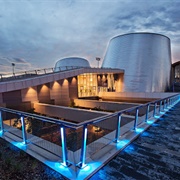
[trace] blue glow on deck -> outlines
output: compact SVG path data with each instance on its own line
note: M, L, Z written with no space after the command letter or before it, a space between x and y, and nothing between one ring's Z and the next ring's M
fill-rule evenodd
M133 145L131 145L127 146L124 150L125 152L130 153L135 150L135 149Z
M147 137L151 135L146 131L141 134L142 137Z
M161 125L155 123L151 125L154 127L157 127Z
M68 177L70 179L74 178L73 177L72 173L68 167L61 164L63 163L59 162L47 161L43 162L48 166L55 170L56 171L62 174L62 175L66 175L66 177Z
M27 149L27 145L23 142L12 142L10 143L22 150L26 150Z
M0 131L0 137L4 136L3 135L3 131Z
M81 180L86 178L88 174L89 175L90 174L97 169L102 165L102 162L97 162L99 161L95 162L92 162L87 164L86 167L85 167L82 169L80 169L78 174L76 180Z
M148 120L147 121L146 123L150 125L154 123L153 119L152 121Z
M117 148L120 149L124 147L131 142L129 141L131 140L125 139L124 140L120 140L117 144Z
M144 130L144 128L136 128L135 132L136 130L136 133L142 133Z
M162 116L158 115L153 116L157 119L158 119Z

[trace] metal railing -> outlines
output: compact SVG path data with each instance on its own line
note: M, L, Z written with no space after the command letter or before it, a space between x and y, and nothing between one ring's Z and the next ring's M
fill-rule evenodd
M4 74L0 74L0 82L2 81L6 81L19 79L30 78L36 76L48 74L60 72L67 71L75 69L86 68L86 69L88 68L92 68L90 67L73 66L62 66L60 67L48 68L32 70L28 71L24 71L12 73ZM99 69L112 69L110 68L106 68L100 67L102 68L96 68ZM113 69L115 69L114 67Z
M59 72L75 69L81 68L83 67L75 66L65 66L61 67L51 68L39 69L27 71L24 71L12 73L6 74L0 74L0 81L5 81L18 79L29 78L40 75L49 74Z
M24 145L29 143L34 144L55 154L60 157L63 165L67 166L70 164L82 168L86 165L86 160L95 154L95 153L111 143L116 143L120 140L122 123L122 119L124 114L130 114L133 118L131 122L133 122L132 127L128 130L132 130L136 131L137 126L140 124L139 119L139 113L143 114L142 119L143 117L143 123L148 123L148 119L153 116L154 117L176 104L180 99L180 95L174 95L169 97L144 104L110 114L100 117L85 121L78 124L44 116L10 109L1 107L0 110L0 125L1 137L7 132L11 133L19 137ZM31 137L37 137L38 141L33 141ZM16 123L20 123L20 127L16 126Z

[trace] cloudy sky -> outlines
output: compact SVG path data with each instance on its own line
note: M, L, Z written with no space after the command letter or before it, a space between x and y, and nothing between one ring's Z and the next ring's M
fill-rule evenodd
M12 68L11 64L15 62L15 71L22 71L41 68L53 67L56 61L62 58L72 56L76 56L85 58L89 60L91 66L97 66L96 57L103 59L110 39L117 35L134 32L150 32L163 34L167 36L171 39L172 57L172 62L180 61L180 0L0 0L0 73L12 72Z

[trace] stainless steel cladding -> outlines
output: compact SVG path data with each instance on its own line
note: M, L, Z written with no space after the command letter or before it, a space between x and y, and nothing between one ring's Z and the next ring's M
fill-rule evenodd
M77 57L67 57L69 58L65 58L57 61L55 65L55 71L59 71L59 69L64 70L62 69L67 69L67 68L69 69L73 67L90 67L90 65L88 61L86 59Z
M124 80L124 92L161 92L166 91L170 84L171 59L171 55L170 40L169 38L163 35L151 33L132 33L118 36L113 38L110 42L103 62L102 67L116 68L125 69Z

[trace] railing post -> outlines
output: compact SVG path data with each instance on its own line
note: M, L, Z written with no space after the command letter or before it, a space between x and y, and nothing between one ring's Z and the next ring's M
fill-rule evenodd
M120 135L120 128L121 118L122 114L120 112L118 115L117 123L116 132L115 139L115 143L117 143Z
M155 101L154 106L153 117L155 117L156 113L156 109L157 103Z
M82 169L85 165L86 152L86 148L87 136L87 125L86 123L83 127L82 143L81 153L80 162L80 166Z
M23 143L26 144L27 144L26 130L25 125L24 116L22 114L20 118L21 118L22 129Z
M62 164L65 166L69 165L68 164L67 160L68 156L67 158L67 153L66 140L65 127L62 125L60 128L61 137L62 151L62 162L63 160Z
M166 99L165 101L164 99L163 110L165 110Z
M136 108L136 113L135 117L134 126L133 130L136 130L136 128L138 120L138 116L139 108Z
M162 101L160 101L159 109L159 113L161 113L162 103Z
M0 130L3 135L4 129L4 127L2 114L2 110L0 110L0 127L1 129Z
M168 97L167 102L167 108L169 108L170 104L170 99Z
M147 105L146 113L145 122L147 122L149 113L149 108L150 104Z

